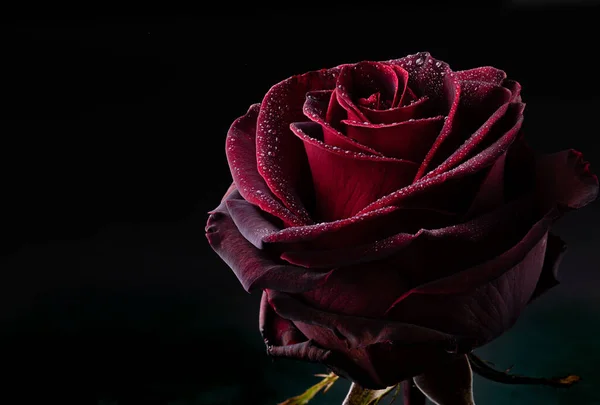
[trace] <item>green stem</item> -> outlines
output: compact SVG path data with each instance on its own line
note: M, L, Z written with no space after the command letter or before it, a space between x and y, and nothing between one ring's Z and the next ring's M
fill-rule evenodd
M412 379L402 381L403 399L403 405L425 405L426 401L426 397L425 396L414 383Z
M581 378L576 375L570 375L562 377L552 377L548 378L540 377L533 377L511 374L507 372L494 369L486 362L474 354L471 353L467 355L473 371L482 377L499 383L508 384L540 385L544 385L556 387L568 387L580 380Z

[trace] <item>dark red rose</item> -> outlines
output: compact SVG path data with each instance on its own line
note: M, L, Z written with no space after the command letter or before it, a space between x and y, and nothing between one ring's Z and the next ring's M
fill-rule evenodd
M457 356L494 339L511 327L530 300L556 283L555 274L564 243L549 232L552 225L564 212L582 207L597 198L599 182L579 152L572 150L541 156L529 149L520 131L524 108L518 83L507 79L504 72L490 66L455 72L425 52L395 60L349 64L295 76L273 86L262 101L233 123L227 136L226 153L234 182L219 205L210 215L206 230L210 245L231 268L247 291L263 290L259 324L270 355L324 363L335 372L369 388L382 388L452 362Z

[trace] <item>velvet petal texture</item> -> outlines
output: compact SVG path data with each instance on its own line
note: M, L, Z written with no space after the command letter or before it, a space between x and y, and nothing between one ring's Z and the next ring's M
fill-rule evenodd
M388 124L373 124L347 120L343 120L342 123L346 124L346 136L362 144L366 145L388 157L393 157L419 163L424 157L438 135L444 121L444 116L439 116Z
M323 128L315 123L295 123L290 127L295 135L303 141L313 182L318 215L323 220L328 221L352 217L371 202L410 183L416 172L418 166L413 162L397 159L357 153L326 145L323 141ZM337 189L335 194L330 193L332 189Z
M216 209L211 212L205 229L207 238L211 246L220 257L233 271L246 291L264 288L274 288L281 291L296 292L306 291L315 288L326 279L328 272L306 272L301 268L276 261L265 251L258 249L255 245L262 228L254 229L254 226L263 220L255 217L259 213L253 213L251 217L239 216L235 222L232 218L232 212L240 213L239 204L248 204L241 197L238 191L233 191L226 197ZM264 233L268 233L273 229L267 226ZM237 210L230 211L228 207L237 206ZM248 236L254 243L250 242L244 235Z
M307 223L306 218L300 218L283 205L273 194L258 170L256 162L256 124L260 107L257 103L249 108L248 112L233 123L226 138L226 153L231 173L238 190L243 198L263 210L282 219L288 225L303 225Z
M302 151L302 143L290 132L290 124L305 120L302 107L307 93L311 91L331 89L335 86L339 69L333 69L316 71L292 77L273 86L265 96L261 104L257 120L256 135L256 162L259 171L271 191L289 210L306 223L311 223L311 217L303 203L311 192L310 185L307 181L308 169L306 162L306 156Z

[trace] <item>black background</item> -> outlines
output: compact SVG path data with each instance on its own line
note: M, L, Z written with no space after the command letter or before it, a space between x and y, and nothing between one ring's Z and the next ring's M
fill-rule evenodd
M458 70L485 65L500 67L522 84L526 110L525 131L534 147L548 152L572 147L583 151L594 167L600 167L598 120L600 85L597 52L599 5L589 2L562 2L518 1L512 3L488 2L485 8L456 2L446 6L422 1L419 6L363 4L326 7L317 2L296 4L294 8L223 4L212 10L184 16L37 18L3 21L1 36L0 116L2 260L0 274L1 358L3 403L54 402L88 404L273 404L297 393L314 380L310 375L321 368L267 359L257 330L258 296L248 296L206 242L203 230L208 211L216 206L230 182L223 144L229 125L253 103L259 102L271 85L296 73L361 60L386 60L425 50ZM567 218L562 228L570 245L583 246L562 280L567 286L598 283L597 232L600 216L597 204ZM592 394L579 394L576 404L600 403ZM550 313L557 308L544 298ZM597 359L600 349L589 344Z

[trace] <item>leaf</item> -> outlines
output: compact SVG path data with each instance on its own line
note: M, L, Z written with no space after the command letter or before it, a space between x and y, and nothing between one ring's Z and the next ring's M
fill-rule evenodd
M285 401L278 404L279 405L304 405L314 398L316 394L323 390L324 393L327 392L339 377L333 373L328 374L318 374L315 376L324 378L323 380L309 388L303 393L297 396L290 398Z
M374 405L378 403L380 399L392 391L395 386L391 386L384 389L378 390L374 390L363 388L358 385L353 383L342 405Z

